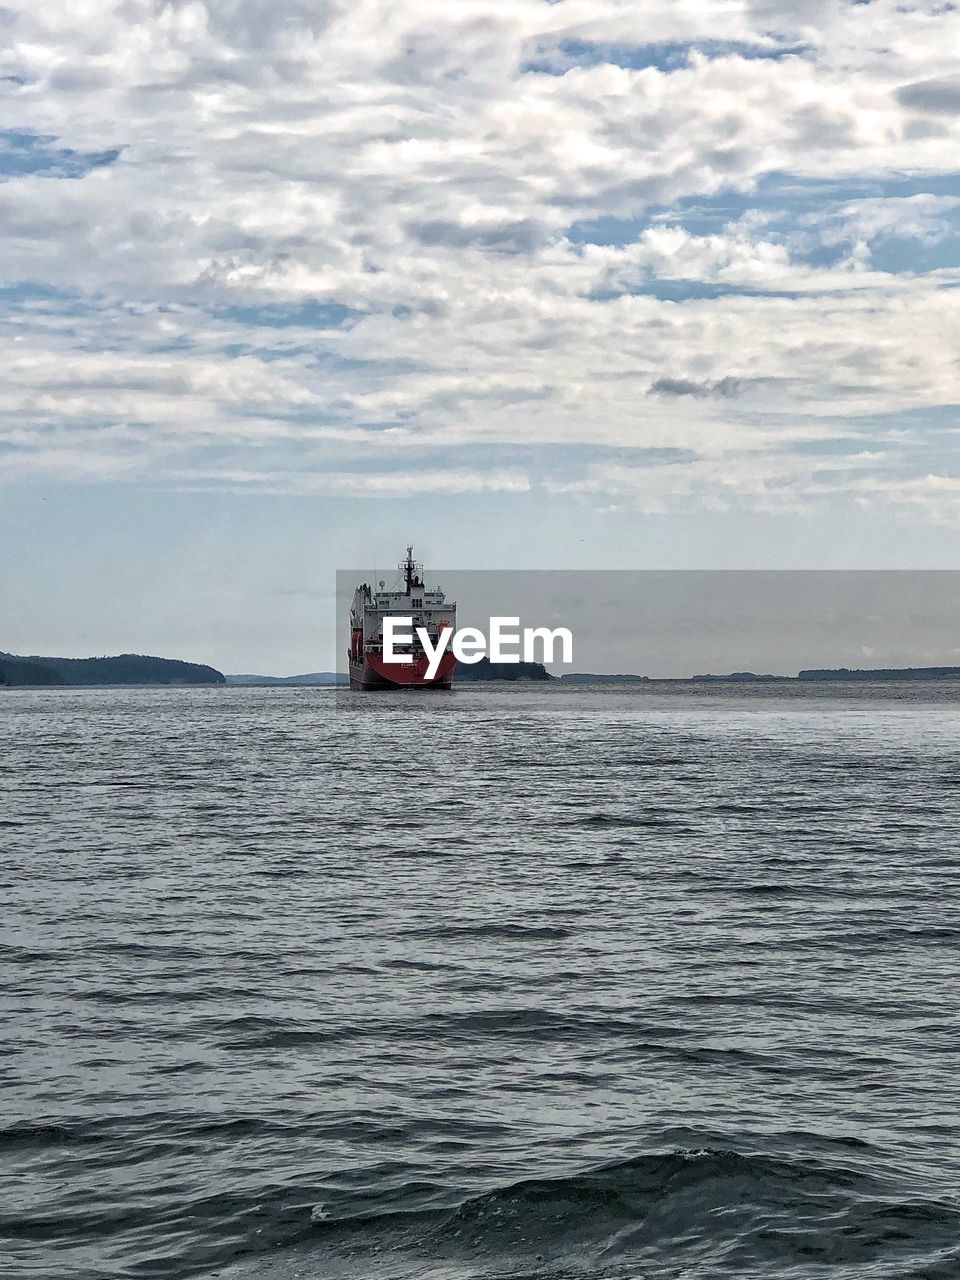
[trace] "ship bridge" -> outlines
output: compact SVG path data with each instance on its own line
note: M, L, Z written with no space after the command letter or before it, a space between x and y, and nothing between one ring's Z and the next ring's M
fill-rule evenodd
M406 558L398 567L402 580L402 588L386 591L384 582L380 580L377 591L365 584L357 589L351 613L351 626L356 648L366 654L382 652L383 634L383 619L387 616L410 617L414 628L424 627L433 643L442 630L456 627L456 602L448 602L443 591L437 587L429 588L425 585L422 565L413 560L413 547L408 545ZM415 654L423 651L414 631L414 640L407 650Z

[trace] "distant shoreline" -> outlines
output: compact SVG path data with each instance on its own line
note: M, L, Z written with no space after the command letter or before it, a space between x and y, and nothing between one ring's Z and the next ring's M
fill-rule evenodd
M12 655L0 651L0 687L273 687L344 688L349 682L345 673L321 671L289 676L250 674L224 674L211 666L178 660L130 654L84 659ZM463 686L510 683L562 685L622 685L694 684L698 685L899 682L928 682L960 680L960 666L884 668L803 668L796 676L737 671L726 674L701 674L679 677L653 677L641 674L576 672L553 675L540 663L492 664L485 658L481 663L458 667L455 678Z
M0 687L179 686L206 686L225 685L226 679L223 673L208 665L138 654L130 654L85 658L68 658L31 655L27 656L0 652Z
M933 667L880 668L872 669L844 668L821 668L803 669L796 675L762 674L741 671L722 675L704 674L682 677L652 677L628 674L620 675L573 673L559 677L560 681L574 683L722 683L790 683L872 681L960 680L960 666L939 666Z
M803 669L795 676L741 672L720 675L698 674L687 676L659 677L627 673L618 674L577 672L553 675L540 664L499 664L494 668L488 662L486 666L457 668L456 679L461 685L504 683L595 684L728 684L735 683L792 684L818 682L848 682L932 680L960 680L960 667L855 669L845 668L825 668ZM284 677L247 675L226 675L226 685L253 687L291 686L340 687L348 683L348 677L343 673L324 672Z

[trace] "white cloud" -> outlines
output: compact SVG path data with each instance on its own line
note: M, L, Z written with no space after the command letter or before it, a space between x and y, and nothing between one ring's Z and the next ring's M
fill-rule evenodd
M560 492L622 494L621 473L601 458L557 481L557 449L680 450L669 476L684 500L708 505L818 499L817 459L798 464L794 446L823 447L856 432L865 442L849 475L835 466L837 490L856 498L863 468L892 502L891 475L924 484L938 440L913 426L896 439L875 421L918 409L949 414L959 401L956 270L883 272L874 266L874 246L893 237L928 246L950 238L960 198L930 187L954 174L960 129L952 102L960 15L939 4L677 0L468 0L446 8L423 0L277 0L127 0L11 5L0 85L8 127L34 138L0 188L7 279L33 291L6 302L0 428L7 478L36 469L182 483L188 472L211 482L326 493L356 482L364 492L391 492L392 476L494 490L547 482ZM347 316L271 323L261 309L336 303ZM678 201L729 201L731 215L699 228ZM75 168L115 147L121 155L79 177L54 177L53 149ZM613 243L583 244L583 220L622 219ZM738 395L647 395L654 385L736 386ZM413 448L430 456L423 470L393 471L383 461ZM535 449L520 478L503 465L503 448ZM776 209L759 188L775 174L784 190ZM907 174L920 189L905 195L892 185ZM806 183L822 184L812 212Z
M201 470L186 471L175 477L189 487L203 488L209 485L266 493L325 494L364 497L389 496L415 496L419 494L460 494L490 492L522 493L530 489L529 481L521 473L506 471L474 471L458 468L439 470L343 472L327 471L317 473L301 470L293 473L264 471L237 471L218 469L209 473Z

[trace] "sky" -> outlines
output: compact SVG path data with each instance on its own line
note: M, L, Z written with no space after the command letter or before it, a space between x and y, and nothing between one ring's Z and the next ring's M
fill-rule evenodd
M410 540L425 563L464 568L960 568L960 418L960 5L908 0L242 0L0 0L0 650L43 653L149 652L280 674L335 666L328 612L337 567L397 561Z

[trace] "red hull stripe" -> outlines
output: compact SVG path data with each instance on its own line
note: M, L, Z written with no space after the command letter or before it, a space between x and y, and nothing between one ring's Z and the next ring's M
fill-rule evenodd
M415 657L412 663L406 664L385 661L381 656L372 654L365 655L365 666L385 680L399 686L409 686L424 685L448 680L452 674L456 659L452 653L446 651L441 658L436 675L431 679L427 678L428 659L425 654Z

